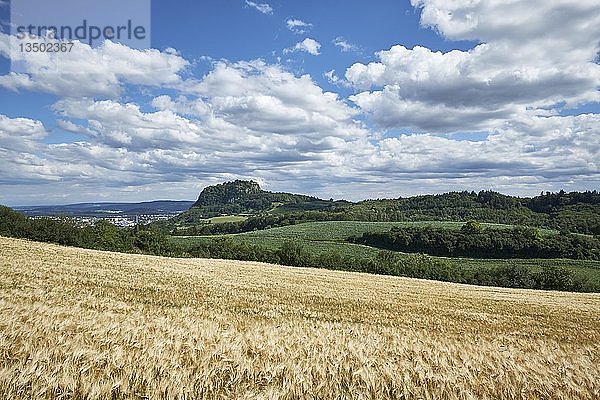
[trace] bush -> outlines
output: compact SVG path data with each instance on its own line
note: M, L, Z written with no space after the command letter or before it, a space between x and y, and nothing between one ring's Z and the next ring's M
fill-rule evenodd
M536 289L553 290L572 290L574 282L572 273L565 268L561 267L547 267L534 275L535 285Z
M287 241L275 252L281 264L291 266L306 267L315 266L311 256L302 245L291 241Z

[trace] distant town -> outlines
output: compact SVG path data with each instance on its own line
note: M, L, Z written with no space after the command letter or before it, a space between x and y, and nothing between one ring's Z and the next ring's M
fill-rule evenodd
M189 209L193 203L192 201L153 201L155 202L133 203L86 203L66 205L38 206L29 206L15 207L16 210L20 211L34 219L43 218L59 219L64 218L70 218L75 220L84 225L90 225L95 223L100 220L105 220L119 227L131 227L137 225L145 225L157 221L169 219Z
M31 216L31 218L36 219L42 218L59 219L67 217L72 219L78 222L82 225L92 225L101 220L105 220L119 227L132 227L136 225L145 225L156 221L169 219L178 214L179 213L171 213L169 214L155 214L127 215L94 217L90 216L66 215L61 216L55 215L39 215Z

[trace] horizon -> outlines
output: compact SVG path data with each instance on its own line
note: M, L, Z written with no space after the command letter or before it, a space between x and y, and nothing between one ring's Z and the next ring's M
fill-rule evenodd
M524 0L507 3L497 0L448 4L434 0L385 0L378 2L324 0L317 5L282 0L173 2L138 0L100 4L87 0L67 0L58 4L37 0L0 0L0 204L26 207L105 202L138 203L167 198L195 198L204 187L237 179L257 181L265 190L355 201L466 191L490 190L511 196L532 197L544 192L596 190L600 187L600 28L600 4L595 0L549 2ZM18 36L24 31L53 25L74 35L83 20L88 31L81 40ZM130 37L103 41L92 36L95 28L106 38L127 26ZM57 45L57 52L27 51L27 43Z
M113 201L109 200L103 201L86 201L74 203L66 203L46 204L42 203L36 204L0 204L15 209L25 207L60 207L96 204L100 205L109 204L137 204L161 202L188 202L195 203L200 193L199 192L195 199L185 200L162 199L135 201ZM334 201L348 201L354 203L373 200L387 200L403 198L407 198L425 196L433 196L454 193L463 193L461 192L476 193L490 191L489 189L483 189L479 190L461 190L432 193L421 193L405 196L385 197L353 199L341 198L333 198ZM522 199L531 198L545 194L550 191L542 191L538 194L527 196L519 196L491 190L493 192L503 195ZM321 200L327 200L333 197L320 197L305 193L280 191L276 193L286 193L311 196L316 197ZM261 190L271 192L276 192L263 188L261 184ZM234 181L226 181L215 185L232 182ZM578 192L595 191L591 189L589 190L583 190ZM568 194L573 191L563 191ZM549 192L555 194L562 190L554 192Z

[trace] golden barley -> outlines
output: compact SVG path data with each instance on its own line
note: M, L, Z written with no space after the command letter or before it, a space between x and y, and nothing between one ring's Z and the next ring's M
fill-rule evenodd
M600 295L489 288L333 271L293 268L233 261L176 259L108 253L0 238L0 399L442 399L600 399Z

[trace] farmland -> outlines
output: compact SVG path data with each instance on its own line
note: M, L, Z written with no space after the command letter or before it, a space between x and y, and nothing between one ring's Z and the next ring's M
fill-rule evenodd
M440 221L394 222L335 221L323 221L321 222L310 222L287 226L273 228L235 235L225 235L256 244L264 244L268 246L279 245L286 240L294 240L309 244L317 251L321 249L327 249L327 246L319 246L317 242L326 243L344 243L349 236L357 236L367 232L387 232L393 227L431 227L458 230L463 226L464 222ZM202 237L176 237L172 239L181 243L192 243L196 240L202 240ZM503 228L510 229L512 225L492 224L480 224L485 227ZM349 245L343 248L351 251L353 247ZM552 232L548 230L539 230L543 233Z
M457 230L462 227L463 222L445 222L435 221L413 222L372 222L350 221L328 221L324 222L312 222L233 235L223 235L219 237L228 237L237 242L264 247L270 249L276 249L288 241L300 244L309 250L313 255L320 255L334 252L351 257L362 258L375 257L380 250L372 247L351 243L344 241L351 236L357 236L367 232L385 232L396 226L419 227L430 227ZM594 287L600 287L600 261L556 259L516 259L510 260L496 259L451 258L466 271L475 268L485 268L489 269L510 264L524 267L536 271L549 266L566 268L577 277L590 279ZM185 247L213 240L216 236L198 237L172 237L170 241ZM485 227L503 228L510 229L511 225L491 224L481 224ZM541 234L547 234L552 231L541 230Z
M238 222L248 219L244 216L231 215L227 215L229 216L220 216L211 218L206 220L207 222L214 223Z
M221 237L230 237L236 241L273 249L278 247L287 241L293 240L310 248L311 252L316 255L325 253L333 250L354 256L371 256L377 253L376 249L366 246L357 245L345 242L345 239L352 235L356 235L370 231L386 231L399 223L377 222L331 221L325 222L312 222L295 225L274 228L234 235L221 235ZM171 237L172 242L188 246L201 242L211 240L216 236L207 236L203 237Z
M344 272L291 268L235 261L178 259L110 253L0 238L0 397L15 399L193 398L300 399L440 398L451 399L594 399L600 397L600 322L600 295L490 288Z
M321 222L311 222L288 226L283 227L273 228L267 231L251 232L244 234L250 237L262 237L266 236L305 240L332 241L343 241L352 236L356 236L366 232L384 232L388 231L393 227L423 227L442 228L454 230L460 230L465 222L441 221L396 222L375 222L353 221L323 221ZM514 227L511 225L481 223L483 227L503 228L508 229ZM548 230L539 230L543 233L552 232Z
M464 224L460 222L441 222L437 221L415 222L373 222L351 221L324 221L322 222L310 222L294 225L273 228L234 235L221 235L241 242L273 248L280 246L286 241L292 240L307 246L315 254L321 254L333 250L356 256L371 256L377 253L377 250L370 247L347 243L346 239L351 236L359 235L366 232L385 232L396 226L441 227L451 229L459 229ZM172 242L188 245L198 242L209 240L217 236L185 237L173 237ZM509 227L508 225L490 224L482 224L486 226Z

